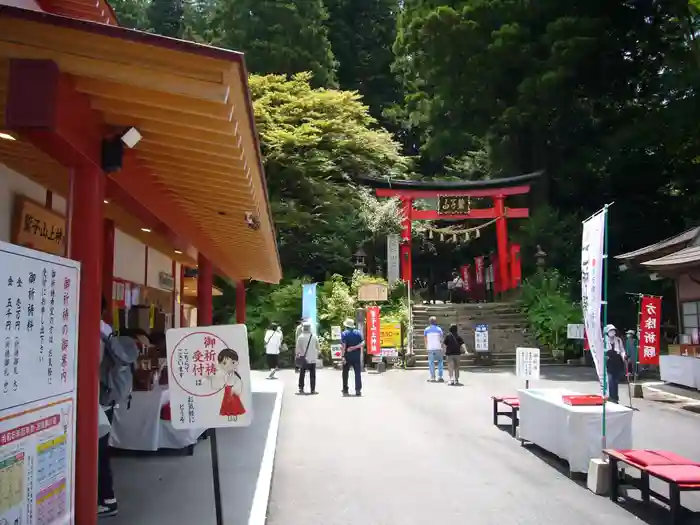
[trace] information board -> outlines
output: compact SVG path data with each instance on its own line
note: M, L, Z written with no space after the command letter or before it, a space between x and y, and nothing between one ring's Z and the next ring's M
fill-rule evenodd
M234 427L249 426L253 418L253 412L247 328L243 324L171 329L166 332L166 338L170 395L173 427L178 429Z
M539 380L540 376L540 350L537 348L530 348L518 347L516 350L516 376L521 379L526 380Z
M584 340L584 334L585 330L583 324L567 324L567 339L580 340Z
M0 523L28 525L74 524L74 491L75 417L80 266L77 262L22 247L0 242L0 304L3 308L0 330L3 352L0 404Z
M475 327L475 352L488 352L489 348L488 325L484 324L477 324Z

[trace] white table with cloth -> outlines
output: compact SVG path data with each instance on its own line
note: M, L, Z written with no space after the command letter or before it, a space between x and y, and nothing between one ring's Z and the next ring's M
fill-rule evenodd
M601 458L602 406L573 406L565 403L561 396L581 394L565 389L523 389L518 391L520 403L519 416L519 436L521 440L532 443L569 462L569 472L587 473L590 459ZM632 422L633 410L622 405L607 403L606 407L607 447L617 449L632 449Z
M119 405L115 411L110 436L110 445L115 448L140 451L156 451L160 449L181 449L195 444L206 429L190 429L182 430L174 429L170 421L161 420L161 407L169 402L170 397L168 387L157 385L153 390L133 392L130 407L125 403Z
M660 377L662 381L700 390L700 358L676 355L660 355Z

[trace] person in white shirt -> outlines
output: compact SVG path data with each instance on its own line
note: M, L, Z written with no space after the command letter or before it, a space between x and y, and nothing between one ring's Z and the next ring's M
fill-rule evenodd
M305 380L306 372L309 372L311 395L316 394L316 365L320 351L318 339L311 331L311 322L304 321L301 333L297 339L295 349L296 361L303 357L303 366L299 366L300 370L298 384L299 394L304 394Z
M265 332L264 339L266 355L268 368L270 369L269 379L274 379L276 372L278 369L279 355L283 345L283 334L281 328L278 324L272 323L267 331Z
M424 331L424 341L428 354L430 377L428 382L436 382L435 367L435 363L437 360L438 368L438 375L437 382L444 382L443 376L444 344L444 335L442 329L438 326L436 317L432 316L429 319L429 324Z

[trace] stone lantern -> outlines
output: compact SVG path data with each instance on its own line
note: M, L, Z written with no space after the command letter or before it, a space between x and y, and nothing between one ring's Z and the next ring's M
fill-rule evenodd
M537 249L535 255L537 269L539 272L543 272L545 268L547 254L542 249L540 245L537 245Z
M364 271L366 267L366 259L367 255L361 246L354 254L354 265L356 269L360 271Z

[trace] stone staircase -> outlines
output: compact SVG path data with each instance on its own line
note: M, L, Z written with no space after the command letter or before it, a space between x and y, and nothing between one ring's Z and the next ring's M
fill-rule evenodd
M445 333L451 324L457 324L460 335L464 338L471 355L461 357L462 367L488 366L493 367L515 368L517 347L539 347L533 336L527 332L527 321L517 302L497 302L493 303L484 303L421 305L413 305L413 324L414 328L413 345L415 364L412 368L428 369L427 352L424 345L423 330L427 325L430 317L434 315ZM482 324L488 324L490 353L486 356L474 354L474 326ZM541 365L556 364L551 354L541 350Z

